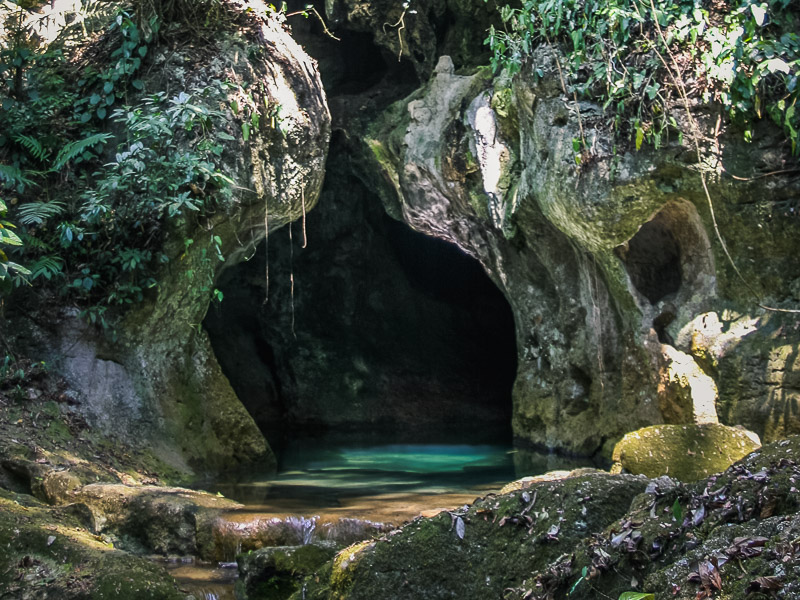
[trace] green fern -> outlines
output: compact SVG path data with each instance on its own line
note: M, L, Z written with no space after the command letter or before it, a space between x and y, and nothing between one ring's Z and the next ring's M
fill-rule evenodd
M0 181L4 181L8 186L27 185L32 184L31 180L26 177L19 168L9 165L4 165L0 164Z
M40 277L50 280L62 274L64 261L60 258L55 256L42 256L33 263L30 267L30 279L35 280Z
M40 141L28 135L19 134L14 136L14 140L20 144L38 161L45 161L50 154L50 150L43 147Z
M19 222L25 225L42 225L48 219L63 214L65 209L63 202L57 201L49 202L31 202L21 205L18 210L19 218Z
M60 150L55 160L53 167L54 170L59 170L65 166L68 162L79 156L88 149L96 145L104 143L114 136L108 133L98 133L83 139L68 143Z

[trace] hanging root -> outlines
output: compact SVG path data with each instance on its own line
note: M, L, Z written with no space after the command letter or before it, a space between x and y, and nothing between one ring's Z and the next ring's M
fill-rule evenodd
M293 257L293 243L292 224L290 221L289 225L290 269L290 292L291 314L291 331L292 335L296 340L295 325L295 314L294 291Z
M304 188L301 187L302 216L303 243L302 247L304 250L307 246L306 216L306 208L304 194Z
M266 259L266 265L264 268L264 305L269 301L269 201L264 203L264 254Z

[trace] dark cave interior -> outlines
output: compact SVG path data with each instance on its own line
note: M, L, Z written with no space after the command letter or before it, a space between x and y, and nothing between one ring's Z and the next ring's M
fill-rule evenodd
M204 323L219 362L237 394L274 447L296 436L324 436L401 443L456 443L511 442L511 391L516 371L515 330L510 306L478 262L450 243L420 234L387 216L380 202L348 169L348 157L334 142L325 186L318 206L307 214L307 248L303 248L302 223L293 223L291 241L288 226L272 233L250 260L225 270L216 286L224 292L224 301L211 307ZM268 301L265 271L269 251Z

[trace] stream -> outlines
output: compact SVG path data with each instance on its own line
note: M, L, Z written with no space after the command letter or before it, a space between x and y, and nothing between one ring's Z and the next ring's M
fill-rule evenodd
M453 509L498 489L515 478L512 447L502 445L393 444L389 445L332 444L306 441L294 442L283 450L277 476L253 473L228 481L207 481L197 486L213 493L220 493L245 505L243 509L226 514L225 519L235 527L246 527L260 521L283 519L296 523L303 537L308 540L327 531L342 519L356 519L376 524L399 525L420 515L433 515L444 509ZM232 600L237 570L235 564L209 565L172 560L165 565L184 590L203 600Z

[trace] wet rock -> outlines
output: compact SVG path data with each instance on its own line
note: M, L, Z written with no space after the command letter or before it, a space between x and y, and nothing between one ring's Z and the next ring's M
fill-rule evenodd
M668 475L683 481L695 481L724 470L733 463L760 447L760 442L755 434L742 429L715 424L698 425L658 425L644 428L627 434L614 448L613 459L626 472L654 477Z
M92 530L96 533L108 532L133 542L147 552L161 554L195 555L208 559L216 558L213 534L213 524L223 512L242 507L238 503L206 493L182 488L116 485L112 484L91 484L72 492L68 497L73 502L82 503L90 509L93 519Z

